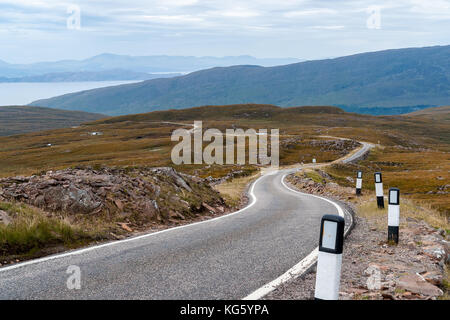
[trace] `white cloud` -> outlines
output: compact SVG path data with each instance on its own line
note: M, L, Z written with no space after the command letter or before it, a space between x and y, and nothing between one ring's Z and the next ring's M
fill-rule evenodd
M310 27L311 29L328 30L340 30L345 29L345 26L341 25L337 25L329 26L323 25L325 26L314 26Z
M187 15L142 15L144 16L137 17L133 17L132 19L136 18L139 19L143 19L148 21L166 23L171 23L182 24L188 22L188 23L193 22L199 22L203 21L203 19L198 17Z
M248 54L264 52L272 56L292 55L302 58L312 58L315 52L320 54L325 45L333 45L341 53L365 51L394 45L400 47L448 42L450 30L450 0L366 0L319 0L139 0L0 0L0 47L10 49L2 50L0 59L16 58L26 51L49 52L49 48L64 48L64 41L79 41L79 52L104 51L118 52L143 50L143 42L148 43L146 48L182 54L212 54L216 52L230 54ZM68 34L66 28L67 6L73 3L81 7L81 31ZM375 4L381 7L381 29L368 31L366 24L368 7ZM15 38L16 34L27 35L27 41ZM182 50L174 48L178 41L183 41ZM347 46L341 45L349 38L354 40ZM334 39L324 44L322 39ZM19 48L14 51L11 47Z
M211 12L213 15L217 15L225 17L233 17L242 18L255 17L260 16L260 13L255 11L245 9L237 8L232 10L219 11Z
M442 0L429 0L425 1L421 0L411 0L412 5L410 9L411 12L421 15L429 19L442 19L440 18L449 19L450 17L450 1Z
M197 0L161 0L158 2L162 5L166 6L181 7L193 5L199 3L199 1Z
M300 11L291 11L284 13L284 16L290 18L295 17L308 16L327 15L333 14L337 14L338 11L333 9L324 8L320 8L321 9L298 10Z

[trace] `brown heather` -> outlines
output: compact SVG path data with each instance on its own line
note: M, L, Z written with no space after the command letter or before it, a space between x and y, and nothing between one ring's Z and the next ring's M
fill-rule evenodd
M343 156L359 145L354 141L343 142L329 136L349 138L358 141L367 141L378 145L368 158L355 164L342 165L334 164L323 169L342 186L354 187L353 179L357 170L364 170L364 190L373 191L373 172L382 171L385 188L399 187L404 198L416 204L430 215L436 213L440 226L443 217L447 233L450 213L449 181L450 163L450 124L448 108L401 116L385 116L379 117L347 113L335 107L309 107L279 108L273 105L242 105L202 107L183 110L170 110L111 118L84 124L78 127L38 132L0 138L0 177L41 175L50 170L65 170L81 166L99 170L104 167L115 167L130 171L148 167L174 167L177 172L195 176L213 182L222 177L232 177L215 187L229 206L237 206L245 188L258 174L258 166L183 165L175 166L171 163L170 152L175 143L170 141L171 132L177 128L183 127L190 129L194 120L203 120L203 128L217 128L224 132L228 128L280 129L280 162L282 166L294 165L303 162L309 164L314 157L319 162L329 163ZM129 223L132 229L134 221L108 220L99 215L87 223L82 219L77 219L65 212L54 214L42 213L33 207L27 208L43 218L32 223L18 219L13 234L24 233L10 237L3 226L0 230L0 239L9 243L15 239L34 239L26 234L46 234L52 236L30 241L34 245L26 246L27 240L13 243L24 243L22 253L38 251L45 255L45 248L50 244L63 246L109 238L118 234L117 222ZM6 199L1 206L16 213L23 204ZM184 199L188 204L198 208L203 190L191 198ZM34 232L47 224L53 225L50 233ZM311 177L314 181L321 178L312 172ZM177 189L170 187L171 192L178 193Z

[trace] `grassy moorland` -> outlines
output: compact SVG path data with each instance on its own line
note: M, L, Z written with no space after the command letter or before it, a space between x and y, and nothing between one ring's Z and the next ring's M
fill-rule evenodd
M333 165L327 168L327 172L339 180L340 184L345 185L350 185L348 180L345 177L354 175L354 171L361 170L364 172L363 186L366 190L374 190L373 177L373 173L379 171L383 172L383 183L386 189L390 187L398 187L404 196L411 197L436 209L448 216L450 212L450 201L448 193L450 188L447 183L450 181L450 156L448 152L446 153L434 150L413 150L406 149L400 147L392 147L376 148L367 159L362 161L357 164L341 165Z
M194 120L203 120L203 128L218 128L223 132L229 128L280 129L280 165L291 165L303 162L309 164L314 157L319 162L330 162L343 156L358 145L351 141L338 145L335 139L326 136L344 137L378 144L368 158L355 164L340 165L336 164L324 168L340 185L353 187L350 177L354 177L356 170L364 170L364 189L373 190L373 172L382 170L385 187L400 187L403 197L425 208L429 212L447 220L450 216L450 199L448 192L450 177L450 110L446 108L402 116L386 116L380 117L347 113L336 107L311 107L281 108L270 105L235 105L202 107L183 110L159 111L150 113L108 118L69 128L43 131L0 138L0 177L39 174L44 171L87 166L97 169L103 166L134 167L172 166L178 171L204 178L208 177L219 178L233 173L233 180L217 187L229 206L238 205L241 192L258 172L258 166L216 165L172 165L170 154L175 142L170 141L171 131L183 127L190 130ZM48 242L61 245L68 243L81 243L104 237L105 229L91 230L89 223L81 225L70 222L67 217L37 214L41 218L30 221L29 216L33 208L22 208L20 203L2 203L0 210L21 212L17 225L25 226L23 235L17 236L17 230L0 229L3 236L0 241L17 244L18 248L25 248L22 239L33 241L34 234L49 235L38 247ZM91 226L99 227L98 221ZM65 222L57 222L63 218Z
M414 117L418 116L434 120L441 121L445 120L446 121L450 121L450 106L442 106L444 107L429 108L422 110L410 113L405 115L407 117Z
M340 157L343 153L330 146L322 145L316 141L328 139L319 136L337 136L375 143L384 146L373 153L367 164L372 163L374 168L389 172L401 172L396 176L402 176L416 186L418 192L427 192L448 180L447 167L450 148L450 124L448 108L437 109L439 117L429 117L435 112L380 117L347 113L336 107L311 107L281 108L270 105L235 105L202 107L182 110L158 111L145 114L129 115L90 122L74 128L59 129L0 138L0 177L31 174L46 170L65 168L78 165L137 166L171 166L170 152L175 143L170 141L171 132L177 128L183 127L190 129L194 120L203 120L203 128L217 128L224 132L228 128L280 128L280 163L284 165L310 161L314 156L320 162L328 162ZM189 165L177 167L177 170L204 175L219 176L233 170L233 166L214 166L210 167ZM427 183L418 183L422 176ZM437 179L440 175L444 180Z
M38 131L76 126L84 122L97 120L106 117L106 116L99 114L75 111L70 111L39 107L19 106L0 106L0 136L14 135Z
M378 117L348 113L333 107L315 107L281 108L269 105L233 105L235 106L203 107L182 110L160 111L150 113L109 118L85 124L75 128L60 129L0 138L0 176L31 174L45 170L56 169L85 164L90 165L127 166L149 165L154 166L171 165L170 153L174 143L170 141L171 131L182 126L174 123L186 123L185 127L190 129L193 120L203 120L203 128L217 128L223 131L234 126L240 128L279 128L281 137L280 142L281 164L292 164L301 161L309 161L314 157L323 162L331 161L339 157L339 151L310 143L313 140L324 139L317 136L326 135L348 137L357 140L368 141L390 147L399 146L409 148L430 148L439 152L450 151L450 136L449 123L445 121L439 122L423 117ZM194 169L189 166L188 170Z
M32 174L45 170L65 168L76 165L85 165L130 166L149 165L154 166L171 165L170 151L175 143L170 141L171 132L177 128L183 127L176 123L187 123L184 127L190 129L194 119L203 119L205 128L217 128L223 131L234 126L242 128L279 128L282 135L281 142L285 141L289 146L280 150L282 161L296 163L302 156L309 162L315 153L320 161L330 161L338 157L340 150L327 150L321 154L318 147L293 141L289 135L299 135L302 140L311 140L316 134L312 120L316 118L317 122L322 122L323 113L319 113L314 109L308 114L308 108L297 110L297 120L288 114L277 119L274 115L284 109L272 106L250 106L199 108L179 111L156 112L148 114L119 117L90 123L74 128L61 129L32 133L25 135L0 138L0 176L22 175ZM335 108L328 108L321 112L340 112L346 119L350 116ZM199 169L195 166L188 166L185 170L189 171Z
M450 199L449 195L450 167L450 155L449 151L450 143L450 107L435 108L405 115L401 117L380 117L386 120L393 119L393 122L403 118L409 122L414 122L414 126L406 123L396 128L373 137L370 141L381 140L381 145L377 146L370 154L368 158L355 164L343 165L339 164L330 166L325 170L338 180L340 184L350 186L347 176L352 176L356 170L361 170L365 173L363 183L365 189L374 190L373 173L377 171L383 172L383 181L386 188L393 187L398 187L404 196L415 200L422 206L436 210L450 219ZM351 136L347 134L348 129L333 130L333 134ZM386 138L396 140L395 144L386 143Z

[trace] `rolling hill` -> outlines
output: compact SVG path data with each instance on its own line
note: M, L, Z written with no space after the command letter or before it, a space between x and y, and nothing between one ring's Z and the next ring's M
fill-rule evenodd
M441 106L443 107L430 108L423 110L418 111L407 114L405 116L426 118L437 121L450 121L450 106Z
M169 79L156 79L133 84L90 90L32 102L33 105L102 113L112 115L118 115L147 112L155 110L178 109L195 106L249 103L265 103L283 106L310 105L333 105L358 111L358 108L391 108L406 107L406 113L429 106L448 105L450 95L450 46L431 47L400 49L358 54L334 59L310 61L274 67L265 67L246 65L208 69Z
M22 174L23 168L36 172L51 165L51 168L65 168L76 165L110 165L114 166L139 165L164 166L171 165L171 148L174 144L170 138L174 129L182 127L190 128L194 120L203 120L203 128L217 128L223 132L228 128L280 128L280 133L287 144L291 144L289 134L297 135L301 138L294 149L286 148L280 155L282 164L291 164L300 150L306 155L312 153L307 148L316 148L315 152L323 157L327 152L323 150L319 152L320 146L309 146L306 142L310 137L324 135L339 136L391 146L397 145L419 147L434 146L446 151L450 150L449 123L425 119L418 119L405 116L392 116L378 117L345 112L337 107L301 107L283 108L272 105L262 105L248 104L246 105L208 106L177 110L158 111L142 114L129 115L95 120L76 127L68 127L55 130L35 132L24 135L0 138L0 175L13 174ZM195 170L197 166L186 166L186 170ZM100 135L91 135L92 132L100 132ZM37 159L46 159L45 163ZM50 143L52 148L46 147Z
M0 137L0 177L38 174L43 171L83 167L99 168L104 167L149 167L172 166L178 171L192 175L217 178L225 176L234 170L255 170L250 166L216 165L174 165L171 160L172 149L176 142L171 141L171 135L175 129L182 127L190 129L194 120L203 120L203 129L216 128L223 132L228 128L280 129L280 165L290 165L300 162L311 163L313 156L319 162L330 162L341 156L342 145L333 143L335 137L343 137L382 145L363 163L335 168L335 173L342 177L341 182L353 187L346 177L350 177L364 164L366 172L383 171L386 186L399 187L405 195L424 201L429 201L443 212L450 212L450 202L445 186L449 178L450 122L441 120L450 113L444 110L440 119L434 120L419 116L374 116L349 113L335 107L304 107L282 108L272 105L250 105L242 105L198 107L189 109L161 111L96 120L79 126L6 137ZM366 178L366 187L374 188L370 178Z
M22 106L2 106L0 109L0 136L6 136L26 133L38 131L76 126L84 122L97 120L107 117L103 115L76 111L57 110L49 108Z

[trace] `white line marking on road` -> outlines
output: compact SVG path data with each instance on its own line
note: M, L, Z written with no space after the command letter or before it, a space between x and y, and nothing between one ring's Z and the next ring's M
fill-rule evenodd
M292 279L296 278L301 275L317 262L318 254L318 246L307 256L303 259L297 264L279 277L258 289L244 298L242 300L258 300L265 296L274 290L280 285Z
M288 186L285 182L285 177L289 174L285 174L282 178L282 180L281 181L284 187L291 191L302 195L315 197L330 203L335 206L338 212L341 217L344 217L344 213L342 208L336 203L326 198L319 196L311 194L301 192L293 189Z
M318 246L312 252L298 263L283 274L277 278L256 290L247 296L242 299L245 300L258 300L265 296L274 290L280 285L292 279L299 277L312 267L317 261L318 257ZM344 212L340 205L326 198L320 196L304 193L293 189L288 186L285 182L285 177L289 174L284 174L281 180L282 185L286 188L291 191L302 195L315 197L333 204L336 208L340 216L345 217ZM350 226L354 223L350 213L351 221ZM348 227L346 234L349 229Z

